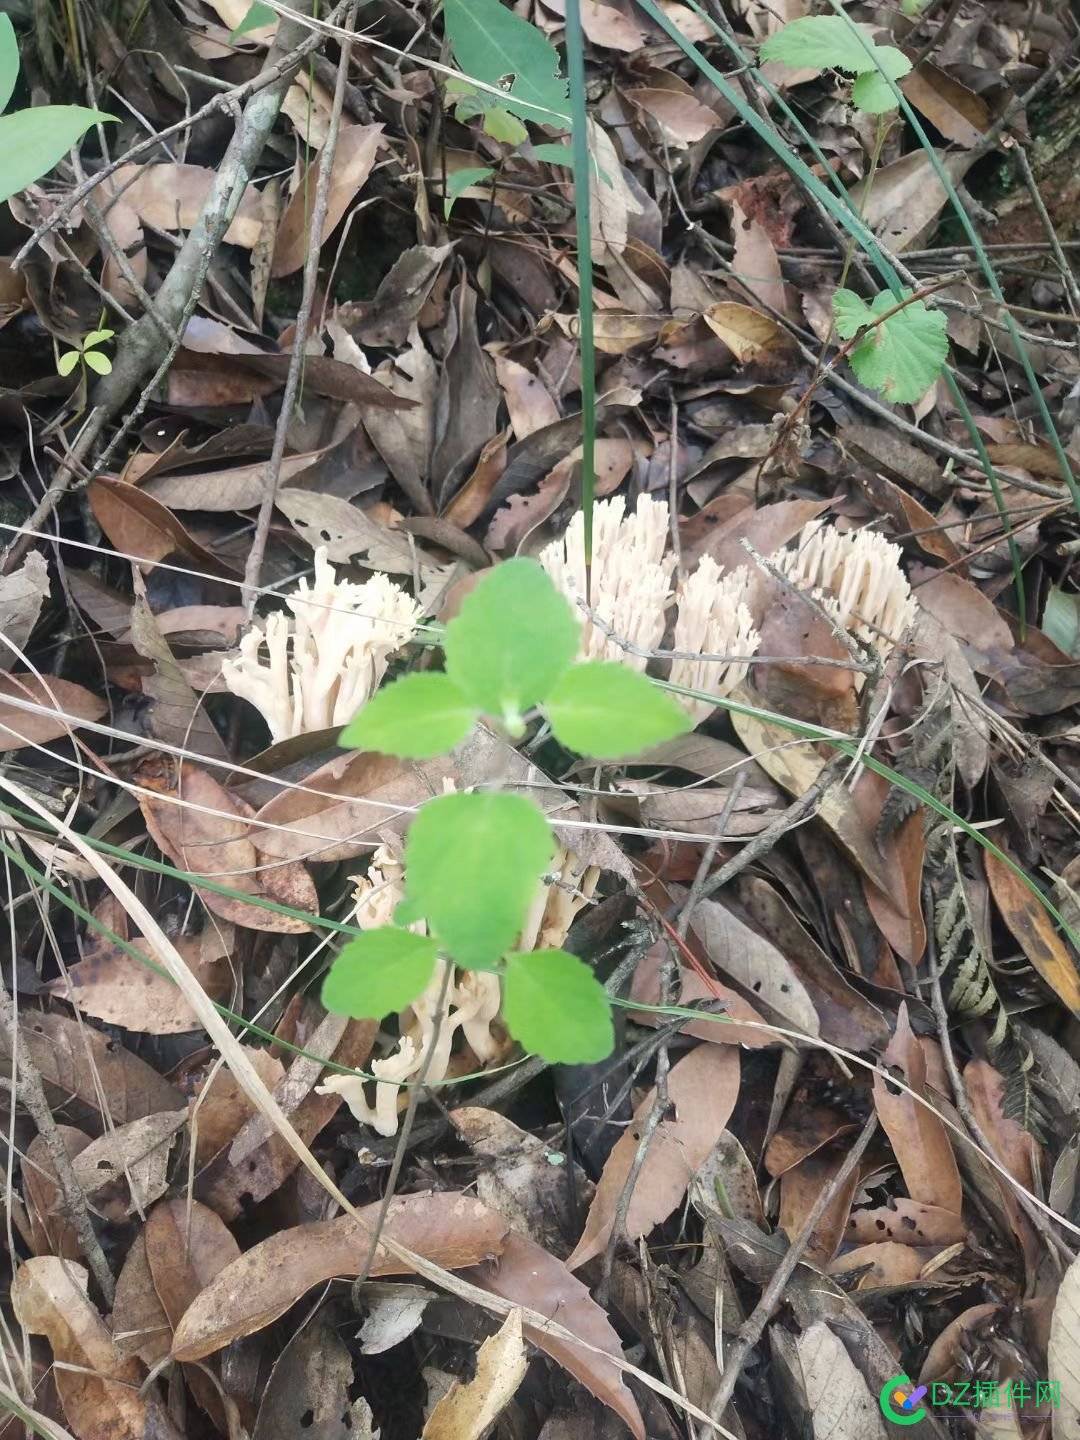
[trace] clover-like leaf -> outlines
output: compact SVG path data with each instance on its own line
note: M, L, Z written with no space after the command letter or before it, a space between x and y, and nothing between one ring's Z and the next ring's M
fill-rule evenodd
M77 350L69 350L60 355L57 361L57 372L62 377L66 377L72 373L81 358L81 352Z
M499 565L485 575L463 601L458 615L447 625L444 646L447 673L469 702L488 714L501 717L510 729L520 729L522 712L541 701L575 657L581 629L570 606L536 560L516 557Z
M510 947L521 931L542 876L556 852L551 830L541 811L525 797L504 793L453 793L426 802L410 825L404 849L406 896L394 917L407 924L422 917L458 963L473 968L491 968Z
M325 979L322 989L322 1002L329 1011L357 1018L380 1019L405 1007L423 991L431 981L438 952L436 942L427 936L390 926L384 926L366 932L352 939L342 948Z
M109 357L96 350L84 350L82 357L83 361L93 371L100 375L106 375L112 372L112 363Z
M524 1048L553 1063L589 1063L604 1059L614 1048L614 1035L609 998L590 968L578 958L560 949L545 949L527 953L508 955L504 977L503 1016L511 1034Z
M568 748L594 758L611 759L633 754L692 729L692 722L686 711L671 697L638 672L614 661L592 661L574 665L566 671L546 698L544 708L556 737Z
M871 327L852 351L850 361L857 378L868 387L878 390L894 403L915 403L938 378L948 354L947 320L943 312L928 309L923 301L913 301L897 311L896 306L912 294L904 290L899 297L881 291L869 306L851 291L841 290L834 295L834 317L838 333L848 339L867 326Z
M403 676L382 687L338 736L342 746L375 751L407 758L424 759L448 752L467 737L478 714L445 673L419 672Z

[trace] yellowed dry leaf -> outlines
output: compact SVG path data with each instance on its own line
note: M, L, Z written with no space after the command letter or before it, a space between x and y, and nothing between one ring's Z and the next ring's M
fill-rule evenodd
M477 1354L475 1378L467 1384L452 1389L437 1402L422 1431L422 1440L480 1440L516 1392L525 1376L528 1364L523 1343L521 1310L515 1309L507 1316L497 1332L481 1345Z

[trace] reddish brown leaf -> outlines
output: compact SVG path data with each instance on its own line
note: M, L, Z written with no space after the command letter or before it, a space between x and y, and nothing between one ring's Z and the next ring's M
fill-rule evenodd
M1011 932L1043 980L1050 986L1073 1015L1080 1018L1080 981L1075 960L1043 907L1015 872L989 852L984 852L986 873L995 902Z
M82 1254L76 1232L66 1215L62 1194L48 1146L42 1136L37 1135L27 1147L22 1173L28 1214L35 1254L78 1260ZM66 1125L58 1125L57 1130L69 1157L73 1159L91 1143L91 1137L82 1131Z
M879 1118L891 1142L911 1198L960 1216L963 1189L946 1127L932 1111L902 1090L892 1094L882 1076L874 1075L874 1100ZM883 1057L883 1065L896 1069L915 1095L926 1098L926 1061L919 1043L909 1024L907 1006L902 1004L898 1014L896 1030Z
M48 676L38 677L30 673L0 674L0 753L21 748L28 744L43 744L78 730L80 720L96 721L105 714L107 707L104 701L77 683ZM52 713L33 713L22 706L39 706Z
M346 125L341 126L332 164L323 237L328 238L341 220L370 175L382 137L383 124L363 125ZM310 242L311 206L319 163L316 159L297 184L279 226L270 275L275 278L290 274L304 264Z
M99 477L91 482L87 492L94 516L113 548L140 561L152 563L161 560L174 551L179 551L207 574L230 579L237 578L233 570L216 556L192 539L185 528L161 502L132 485L107 477Z
M380 1213L381 1201L360 1209L361 1225L348 1216L282 1230L241 1255L217 1275L188 1308L176 1328L172 1350L175 1359L196 1360L266 1326L314 1286L332 1278L359 1274L366 1261L372 1240L371 1227ZM446 1269L463 1269L501 1253L508 1232L505 1220L464 1194L417 1193L392 1200L383 1234ZM373 1277L407 1273L409 1268L380 1245L370 1272Z

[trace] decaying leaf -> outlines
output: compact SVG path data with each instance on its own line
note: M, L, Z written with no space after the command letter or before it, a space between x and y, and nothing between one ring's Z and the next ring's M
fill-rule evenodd
M948 1133L942 1122L932 1111L903 1091L893 1090L879 1074L874 1077L874 1102L879 1118L893 1145L910 1197L959 1216L962 1202L960 1178ZM883 1065L893 1068L914 1093L926 1099L926 1062L920 1045L910 1026L906 1005L900 1006L895 1033L883 1057Z
M527 1361L523 1342L521 1312L514 1309L505 1319L498 1332L483 1343L477 1353L475 1377L467 1384L453 1389L438 1401L424 1427L422 1440L481 1440L518 1389L526 1373Z

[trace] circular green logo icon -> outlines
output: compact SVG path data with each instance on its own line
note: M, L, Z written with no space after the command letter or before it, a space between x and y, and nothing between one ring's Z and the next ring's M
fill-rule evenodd
M887 1381L880 1391L879 1402L882 1413L893 1424L905 1426L917 1423L925 1417L927 1411L918 1403L927 1392L927 1386L915 1386L907 1375L899 1374Z

